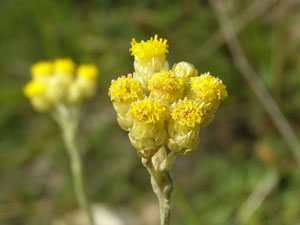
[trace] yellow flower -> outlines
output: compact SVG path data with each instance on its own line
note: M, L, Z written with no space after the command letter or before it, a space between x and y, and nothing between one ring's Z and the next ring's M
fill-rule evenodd
M96 87L96 78L98 74L98 69L92 64L83 64L78 67L76 80L74 74L75 65L73 61L67 57L63 59L56 59L54 62L44 61L39 62L31 66L31 71L33 78L23 89L24 94L29 98L34 108L38 111L47 111L54 105L59 103L62 104L75 104L79 102L83 99L91 97L95 93Z
M202 110L201 105L196 102L190 100L186 98L184 100L180 100L176 103L173 104L170 109L171 118L177 123L178 123L182 126L186 126L192 128L199 126L203 119L203 115L204 115Z
M153 39L151 36L150 40L138 42L133 38L131 44L131 48L128 50L132 53L130 54L138 57L141 59L150 59L153 57L160 56L164 55L163 56L168 53L168 49L167 40L162 38L158 38L158 35L155 35Z
M39 81L34 80L30 80L25 86L23 90L24 94L29 98L31 98L43 95L45 93L46 87L44 83Z
M117 120L121 128L128 131L132 129L133 123L133 119L128 113L131 103L139 99L143 99L143 89L139 81L135 80L130 73L127 77L123 76L119 78L116 80L112 80L111 85L109 89L109 93L108 93L110 97L113 102L113 106L115 110L117 113Z
M194 151L197 147L199 142L199 134L200 126L203 121L204 117L200 103L185 98L184 100L180 100L176 103L173 104L170 108L171 120L169 121L168 128L169 137L168 144L169 149L173 151L184 155L189 154Z
M221 102L227 98L227 94L226 87L221 80L208 74L203 74L198 77L198 72L194 65L184 61L173 65L172 70L169 70L169 65L166 56L168 52L167 40L156 35L149 40L138 42L132 38L131 47L129 50L134 57L134 72L126 77L122 77L112 81L109 91L109 95L113 103L114 110L117 112L117 120L121 128L129 132L129 138L132 144L137 150L138 155L145 159L149 159L154 156L160 148L167 144L171 151L185 155L194 151L197 147L200 139L199 134L201 127L207 126L213 119L215 113Z
M167 61L166 61L165 57L168 52L167 47L168 49L167 40L160 38L156 35L154 37L147 41L136 42L135 39L132 40L131 45L132 46L129 51L131 51L131 55L134 55L134 67L135 71L133 74L134 78L138 80L142 85L145 90L147 89L148 80L150 79L153 74L158 72L163 71L169 70L169 66Z
M130 73L127 77L123 76L119 78L116 80L112 80L111 85L109 89L109 95L112 101L116 101L120 102L125 101L134 101L138 99L142 98L143 92L142 86L141 85L139 81L135 80Z
M53 64L51 62L47 61L41 61L37 63L36 63L31 66L31 73L34 79L35 78L42 76L48 76L52 75L53 68Z
M75 65L73 61L69 58L62 58L60 59L56 59L54 62L54 69L55 73L66 75L72 75L74 71Z
M184 89L184 84L182 78L177 76L174 72L169 71L165 71L163 72L157 73L151 77L151 78L148 82L148 88L150 92L150 99L154 99L155 100L160 101L166 104L169 104L177 100L182 97Z
M152 101L148 98L144 98L143 100L140 100L136 102L133 102L130 108L129 112L132 117L137 121L142 122L146 124L155 124L159 122L163 122L166 117L166 108L163 106L157 101Z
M98 71L97 67L93 64L82 64L78 67L77 72L78 76L81 77L86 78L84 79L89 79L94 80L98 75Z
M134 119L134 123L129 135L130 140L133 146L137 149L137 153L144 158L149 158L153 156L159 149L161 147L166 144L167 140L167 135L166 131L164 127L164 121L167 115L166 108L162 106L160 102L155 101L151 101L149 98L147 98L132 103L130 108L129 113Z
M204 73L206 74L203 74L198 77L192 77L190 81L191 87L192 92L194 93L196 97L206 102L211 102L216 100L218 101L222 101L226 99L228 95L227 91L226 90L226 86L221 82L223 81L217 78L216 78L208 73Z

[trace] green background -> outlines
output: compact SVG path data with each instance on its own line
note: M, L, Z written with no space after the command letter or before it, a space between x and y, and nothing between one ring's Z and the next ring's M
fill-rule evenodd
M40 60L52 60L59 57L72 57L76 63L95 63L100 71L97 95L83 104L78 140L82 150L87 193L94 203L100 203L117 210L130 210L138 214L152 202L157 203L151 189L148 173L143 167L128 139L127 133L119 128L107 93L111 80L133 71L133 60L129 52L131 38L146 40L155 34L168 39L170 53L167 57L170 65L180 61L187 61L194 64L200 73L208 72L222 79L228 90L229 97L220 107L212 124L200 131L200 146L192 156L178 156L173 172L175 186L173 194L172 225L196 225L201 224L214 225L235 224L240 208L258 183L263 181L267 174L274 172L278 177L278 182L261 206L245 224L252 225L294 225L300 223L300 172L293 156L277 130L234 63L211 7L207 1L162 1L156 0L136 1L32 0L1 0L0 7L0 224L11 225L15 224L38 225L51 224L58 218L77 208L73 192L68 159L58 127L49 115L36 113L22 93L22 88L30 78L30 65ZM225 0L227 9L236 26L241 27L238 37L247 58L272 94L298 136L300 129L300 60L299 3L295 1L270 1L262 14L258 12L267 1L235 0Z

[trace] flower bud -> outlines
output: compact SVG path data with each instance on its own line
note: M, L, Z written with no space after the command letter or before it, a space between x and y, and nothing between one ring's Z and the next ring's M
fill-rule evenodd
M187 62L178 62L180 63L174 64L172 69L178 77L181 77L186 85L188 85L190 78L198 75L198 71L197 70L194 66L194 65Z
M200 125L203 120L203 113L201 107L198 103L185 98L184 100L180 100L172 105L170 109L171 115L170 121L168 127L169 138L168 143L168 147L173 151L182 154L188 154L194 151L198 145L199 141L199 136Z
M168 47L166 39L158 38L156 34L153 39L151 36L150 40L138 42L134 39L132 39L131 46L129 50L134 57L134 70L135 68L134 78L141 82L142 86L146 89L147 87L148 81L154 73L159 72L162 70L168 70L169 68L168 62L166 60L166 53L168 53Z
M118 80L113 80L109 89L109 96L110 96L113 103L114 109L117 113L118 122L121 128L125 130L129 131L133 125L133 121L132 117L128 114L128 112L132 103L133 102L139 99L143 99L143 90L141 85L140 82L134 79L130 73L127 77L123 76L117 79Z
M24 94L29 98L30 98L31 103L36 110L39 111L46 111L50 109L52 105L45 96L45 93L46 87L44 83L40 81L35 80L31 80L31 81L27 83L23 90Z
M157 152L159 148L166 144L167 138L167 134L164 127L164 123L166 116L166 108L160 103L156 101L152 101L148 98L143 98L145 99L132 103L129 113L134 120L134 124L129 134L129 137L132 144L137 150L138 155L144 158L149 158L153 156Z
M61 75L72 76L75 68L75 64L74 63L71 59L67 58L63 58L59 59L56 59L54 62L54 73L57 75Z
M228 94L226 90L226 86L221 82L223 81L217 78L216 78L208 73L201 75L197 77L192 77L190 80L191 87L190 90L189 98L199 102L200 105L201 103L201 107L205 116L204 115L204 120L201 126L205 126L209 124L213 119L215 113L219 106L221 101L225 100L227 98Z
M48 61L41 61L37 63L36 63L31 66L31 72L33 79L41 81L47 81L52 74L53 70L53 63L52 63Z

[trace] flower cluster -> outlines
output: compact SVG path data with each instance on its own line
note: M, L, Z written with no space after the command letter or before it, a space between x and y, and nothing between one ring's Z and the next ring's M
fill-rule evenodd
M91 97L95 93L98 70L96 66L92 64L80 64L75 73L75 65L73 61L68 58L57 59L53 62L47 61L41 61L31 66L32 80L27 83L23 90L25 95L29 98L34 108L38 111L47 111L52 108L52 106L59 103L68 104L74 104L79 102L83 99Z
M116 112L119 124L124 130L129 131L129 137L131 142L141 157L146 159L150 158L162 147L166 145L172 151L181 154L188 154L192 152L197 148L199 141L199 131L201 127L206 126L213 120L215 113L221 102L227 98L227 94L226 87L221 80L207 73L198 76L198 72L192 64L185 62L180 62L176 64L170 69L166 57L168 50L167 40L160 38L156 35L148 41L137 42L134 38L132 41L130 51L134 58L134 67L135 71L127 76L120 77L116 80L113 80L109 89L109 94Z

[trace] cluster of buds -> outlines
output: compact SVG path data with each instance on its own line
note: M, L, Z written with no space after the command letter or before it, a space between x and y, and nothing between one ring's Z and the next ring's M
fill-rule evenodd
M215 113L221 102L227 98L227 94L226 87L221 80L207 73L199 75L195 67L191 64L187 62L180 62L173 65L170 70L166 56L168 50L167 39L160 38L156 35L148 41L137 42L133 39L129 50L134 57L134 73L126 76L121 76L117 80L113 80L109 89L109 94L115 110L117 114L117 119L120 127L129 132L129 137L132 144L137 150L138 155L145 159L152 158L160 148L167 146L173 152L185 155L191 153L197 148L199 141L199 132L200 128L208 125L213 119Z
M92 64L82 64L77 68L75 77L75 65L73 61L68 58L57 59L53 62L47 61L41 61L31 66L32 80L27 83L23 90L25 95L29 98L33 106L36 110L41 112L50 110L54 105L62 103L62 104L69 105L78 103L82 100L90 97L95 93L98 74L98 70L96 66Z

